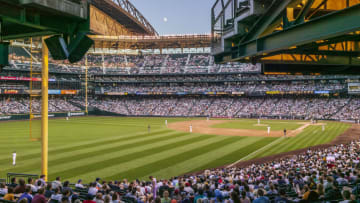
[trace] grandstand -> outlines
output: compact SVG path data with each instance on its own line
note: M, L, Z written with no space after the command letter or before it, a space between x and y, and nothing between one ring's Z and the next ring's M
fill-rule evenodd
M220 31L215 29L211 35L176 35L160 36L139 10L127 0L63 0L80 7L88 3L87 34L94 42L92 47L81 60L71 64L68 60L55 60L50 56L48 63L48 78L33 74L43 72L47 62L45 42L27 33L15 39L13 35L4 35L4 40L13 39L9 47L8 64L0 70L0 202L11 203L17 202L84 203L193 203L324 202L360 202L360 124L360 75L322 70L284 71L285 65L271 62L271 66L279 65L279 71L269 71L265 63L255 63L258 58L246 58L235 43L239 34L230 39L226 38L240 18L250 14L245 24L261 21L266 7L284 6L281 1L247 0L216 1L216 5L222 4L222 10L233 6L235 19L222 19L227 14L224 10L217 14L223 22L220 38L216 38ZM35 138L29 140L29 117L36 124L44 121L44 115L49 119L49 174L43 172L44 159L38 157L45 152ZM334 13L332 1L288 1L299 6L292 10L301 17L309 9L314 14L306 20ZM234 43L225 45L224 53L214 51L221 37ZM37 8L37 3L46 1L18 1L32 8ZM351 10L358 7L359 1L346 1ZM49 96L45 114L42 94ZM251 6L261 4L263 8L256 13ZM246 30L250 34L256 31L240 26L237 31ZM10 8L15 2L0 0ZM229 52L229 46L236 48L237 54ZM5 12L0 8L0 22ZM281 31L285 30L290 24L281 26ZM234 60L225 56L230 53ZM319 8L312 8L320 2ZM46 34L58 33L52 30ZM25 25L33 23L30 19Z

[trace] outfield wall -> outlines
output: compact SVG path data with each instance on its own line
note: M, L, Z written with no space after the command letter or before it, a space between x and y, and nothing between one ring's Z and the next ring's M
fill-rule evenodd
M30 118L30 114L18 114L14 115L0 115L0 121L4 121L19 120L27 120ZM48 116L50 118L70 117L79 116L84 116L86 115L85 112L62 112L60 113L49 113ZM33 116L36 118L41 118L41 115L39 114Z

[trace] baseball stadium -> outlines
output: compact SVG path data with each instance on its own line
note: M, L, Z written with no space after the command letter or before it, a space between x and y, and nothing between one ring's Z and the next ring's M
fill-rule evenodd
M178 23L173 24L184 33L161 34L163 26L170 24L172 19L167 17L153 24L151 16L163 12L166 8L165 1L115 0L0 0L0 203L217 203L360 202L360 0L217 0L175 1L171 3L192 12L198 3L203 10L196 10L192 17L205 13L209 31L197 35L190 25L183 27ZM184 16L178 16L182 21L186 21Z

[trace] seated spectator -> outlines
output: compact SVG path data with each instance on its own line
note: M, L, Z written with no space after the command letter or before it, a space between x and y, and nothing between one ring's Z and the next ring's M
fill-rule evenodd
M250 201L249 196L248 198L245 191L242 191L241 194L241 198L240 199L241 203L251 203L251 199Z
M26 186L24 179L19 179L19 185L16 186L15 190L15 194L20 194L25 192Z
M14 188L9 186L8 188L8 192L7 193L4 197L4 200L13 201L15 200L14 192Z
M63 203L70 203L68 198L67 197L63 197L60 202Z
M92 199L94 198L89 195L87 195L86 198L87 199L82 202L85 203L97 203Z
M21 201L23 199L27 199L27 203L31 203L33 198L33 196L31 194L31 188L30 186L26 186L25 188L25 192L20 196L19 201Z
M45 192L44 188L40 188L38 191L38 194L34 196L33 200L32 198L32 203L47 203L47 201L44 195L45 193Z
M56 180L52 182L52 189L55 190L57 188L61 188L62 186L62 184L60 180L60 177L56 177Z
M46 184L46 188L44 196L48 199L50 199L53 193L53 191L51 189L51 184L48 184L47 186Z
M39 180L37 181L41 181L41 187L45 187L46 186L45 175L41 175Z
M104 203L104 202L102 198L102 193L97 193L95 198L95 202L98 203Z
M4 183L0 183L0 195L4 195L8 193L8 190L5 184Z
M98 191L98 189L96 187L96 183L94 182L89 184L91 185L90 186L88 190L88 194L94 197L97 193Z
M82 181L80 178L77 183L75 185L76 188L81 188L81 189L85 188L83 184L82 185Z
M29 177L28 180L28 184L25 186L30 186L31 188L33 193L37 192L37 189L35 185L33 185L33 178Z
M102 188L102 185L98 182L102 179L98 178L96 178L96 182L95 180L96 186L98 188Z
M170 203L171 201L171 199L169 197L169 193L167 190L163 192L163 198L161 198L161 203Z
M261 189L260 188L257 192L257 196L259 196L252 202L255 203L270 203L269 198L265 196L264 195L264 191Z
M115 192L114 194L113 192L112 199L111 203L120 203L119 197L117 193Z
M347 203L351 202L351 195L350 191L346 190L344 190L342 194L342 196L344 200L339 203Z
M286 191L283 189L279 191L279 195L281 196L277 196L275 199L275 203L287 203L291 202L287 199L286 195Z
M69 191L72 196L73 192L73 191L71 187L69 187L69 183L70 185L69 181L65 181L63 184L63 186L62 190L65 191Z
M52 194L50 198L51 200L55 200L59 202L61 202L63 196L60 191L60 188L55 188L54 190L54 194Z
M11 182L9 186L9 187L16 188L17 186L16 179L14 176L12 179L11 177Z

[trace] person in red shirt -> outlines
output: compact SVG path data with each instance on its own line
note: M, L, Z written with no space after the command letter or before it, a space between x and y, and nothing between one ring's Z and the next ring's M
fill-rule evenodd
M35 198L33 198L31 203L46 203L47 201L44 195L45 191L44 188L40 188L38 191L38 194L33 197Z

